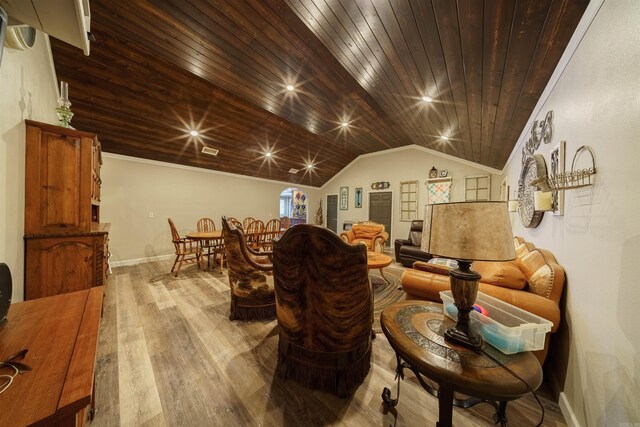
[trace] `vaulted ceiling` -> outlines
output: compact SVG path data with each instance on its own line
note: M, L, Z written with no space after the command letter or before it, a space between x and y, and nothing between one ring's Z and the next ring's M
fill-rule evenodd
M96 132L107 152L319 187L361 154L415 144L497 169L502 169L588 4L588 0L245 0L214 1L196 0L102 0L91 2L93 36L89 58L79 50L52 38L53 53L58 79L68 81L75 128ZM216 158L200 153L204 146L220 150ZM198 130L198 137L189 136L190 130ZM301 169L296 175L289 173L290 168Z

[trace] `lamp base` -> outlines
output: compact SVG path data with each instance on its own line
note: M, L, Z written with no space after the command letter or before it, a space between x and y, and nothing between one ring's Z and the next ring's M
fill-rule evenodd
M469 314L473 307L477 294L480 275L470 269L471 261L465 260L458 260L458 269L450 271L450 284L455 306L458 311L458 320L456 326L448 329L444 335L445 340L457 345L477 351L481 348L482 338L470 330L469 319Z
M455 345L464 347L472 350L478 352L482 345L482 337L471 332L472 331L464 332L460 331L455 327L451 327L445 331L444 335L445 341L449 342Z

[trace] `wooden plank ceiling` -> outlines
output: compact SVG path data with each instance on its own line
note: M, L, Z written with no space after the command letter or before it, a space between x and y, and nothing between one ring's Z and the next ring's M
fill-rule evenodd
M58 78L69 82L74 127L98 133L105 151L233 173L316 186L321 186L360 154L415 144L494 168L502 168L587 6L588 0L242 0L216 1L194 0L100 0L91 3L93 41L89 58L82 55L81 51L52 38L53 55ZM217 158L199 153L204 145L220 150ZM288 173L290 168L301 169L296 175ZM191 129L200 132L196 138L189 135Z

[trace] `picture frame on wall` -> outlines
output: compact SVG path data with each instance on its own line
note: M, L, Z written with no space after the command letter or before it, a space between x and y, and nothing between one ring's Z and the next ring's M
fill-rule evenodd
M550 177L554 178L559 175L565 173L566 147L566 141L563 140L551 150L550 157ZM564 216L564 191L552 191L552 206L554 207L553 216Z
M341 210L348 210L348 206L349 188L347 187L340 187L339 197L340 205L339 203L340 209Z
M354 198L354 202L355 208L362 208L363 189L361 188L355 188Z

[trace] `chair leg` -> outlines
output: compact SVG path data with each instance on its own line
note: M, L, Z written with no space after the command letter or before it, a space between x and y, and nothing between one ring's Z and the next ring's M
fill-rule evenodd
M176 255L176 258L172 267L171 272L172 273L173 273L177 263L178 263L178 261L180 257L180 255Z
M184 254L180 256L180 259L177 270L176 269L175 276L173 277L178 277L179 272L181 268L182 264L184 260L185 255Z

